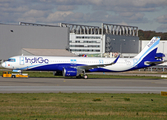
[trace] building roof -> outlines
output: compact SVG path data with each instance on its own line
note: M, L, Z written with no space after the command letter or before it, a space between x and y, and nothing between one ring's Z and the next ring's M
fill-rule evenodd
M33 55L42 56L71 56L75 57L76 55L72 53L71 53L68 51L64 49L41 49L27 48L23 48L22 51L23 54Z

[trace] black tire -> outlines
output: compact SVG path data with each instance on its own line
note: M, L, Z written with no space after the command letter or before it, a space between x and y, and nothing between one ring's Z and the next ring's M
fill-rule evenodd
M79 79L82 78L81 75L75 77Z
M16 76L14 75L12 75L12 78L16 78Z

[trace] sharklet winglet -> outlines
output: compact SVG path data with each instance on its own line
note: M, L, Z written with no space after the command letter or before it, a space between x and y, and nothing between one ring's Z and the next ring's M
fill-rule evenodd
M118 56L114 61L113 63L115 64L118 60L120 56L119 54Z

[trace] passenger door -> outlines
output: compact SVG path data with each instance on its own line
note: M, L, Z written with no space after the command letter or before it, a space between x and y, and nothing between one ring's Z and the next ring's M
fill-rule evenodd
M20 58L20 65L24 65L24 57L22 55Z

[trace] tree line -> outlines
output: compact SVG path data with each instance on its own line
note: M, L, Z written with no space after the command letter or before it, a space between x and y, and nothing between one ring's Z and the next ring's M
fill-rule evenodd
M161 38L161 40L167 40L167 32L163 32L165 33L161 32L151 31L147 31L139 30L138 32L138 36L140 40L149 40L153 37L156 36L160 36Z

